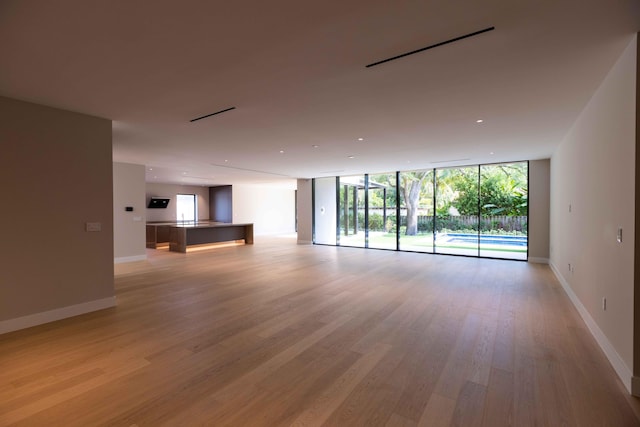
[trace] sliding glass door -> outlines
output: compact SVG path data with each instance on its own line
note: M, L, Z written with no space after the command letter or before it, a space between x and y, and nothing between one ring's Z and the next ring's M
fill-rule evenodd
M396 249L396 173L369 175L368 184L368 247L380 249Z
M339 245L346 246L365 247L365 183L365 177L361 175L356 176L340 177L339 182L340 193L339 202L339 226L340 230L339 241Z
M480 202L481 214L480 257L494 257L526 260L528 239L527 233L528 211L528 162L519 162L506 164L484 165L480 166Z
M401 172L399 189L400 193L400 250L422 252L433 252L434 248L434 173L432 169L424 171L417 171Z
M501 164L481 165L366 175L314 179L314 242L335 245L459 255L526 260L528 240L528 161Z
M478 166L441 169L436 170L436 214L435 253L478 256L479 245L478 222Z

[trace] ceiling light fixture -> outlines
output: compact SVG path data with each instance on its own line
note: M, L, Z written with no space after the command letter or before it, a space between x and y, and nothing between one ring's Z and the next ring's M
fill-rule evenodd
M315 148L319 148L319 146L314 144L313 146L312 144L312 148L317 149Z
M353 159L356 157L352 155L349 155L348 157L349 159Z
M437 47L481 34L496 29L493 26L471 33L438 43L419 49L408 52L389 58L382 60L366 65L366 68L368 68L388 62L404 57L418 53Z
M482 123L485 121L483 119L480 119L476 120L476 123Z
M284 153L284 150L280 150L279 153L282 154Z
M362 141L365 139L361 137L357 139L359 140L357 141Z

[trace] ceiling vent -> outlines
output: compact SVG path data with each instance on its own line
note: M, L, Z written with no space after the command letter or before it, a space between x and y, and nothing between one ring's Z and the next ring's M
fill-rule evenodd
M206 118L216 115L232 110L233 110L237 107L231 107L226 109L225 109L209 114L199 117L195 118L190 120L190 122L193 122Z
M490 27L475 32L464 35L448 40L444 41L425 47L382 60L366 65L366 68L368 68L388 62L421 52L437 47L458 41L467 38L475 36L483 33L491 31L495 29L495 27Z

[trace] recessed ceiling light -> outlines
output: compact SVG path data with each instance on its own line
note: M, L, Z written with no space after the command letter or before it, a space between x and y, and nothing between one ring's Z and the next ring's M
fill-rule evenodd
M224 162L227 163L229 161L225 159Z
M488 154L493 155L494 155L494 152L491 152Z
M151 171L154 169L152 168L147 169L150 171Z
M358 141L362 141L365 139L361 137L360 138L359 136Z
M284 150L280 150L279 153L282 154L284 153Z
M187 172L183 172L183 175L187 175Z
M314 144L313 146L312 144L312 148L319 148L319 146Z
M483 123L484 120L483 119L480 119L476 120L476 123Z
M356 157L353 155L349 155L348 157L349 159L353 159Z

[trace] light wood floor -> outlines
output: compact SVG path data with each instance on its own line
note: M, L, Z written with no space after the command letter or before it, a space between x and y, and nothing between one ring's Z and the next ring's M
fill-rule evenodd
M116 266L117 308L0 336L0 425L39 426L224 426L330 425L335 426L637 426L638 400L627 396L617 377L547 266L516 262L319 246L297 246L292 238L257 238L254 246L229 247L186 254L150 250L148 261Z

